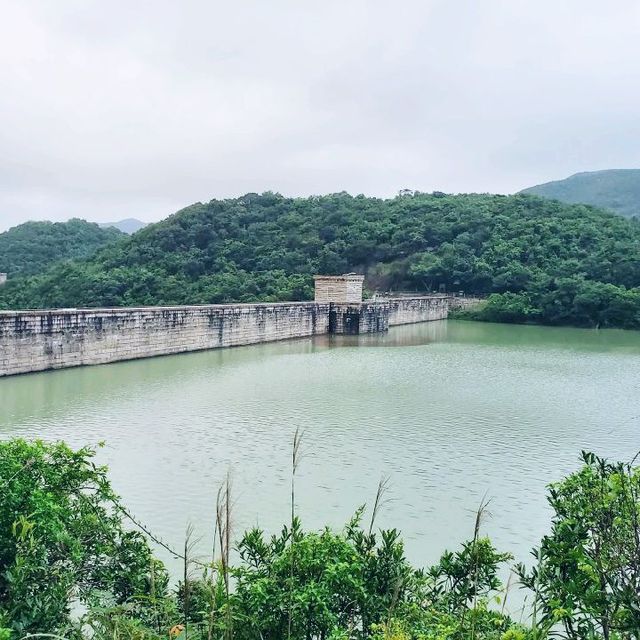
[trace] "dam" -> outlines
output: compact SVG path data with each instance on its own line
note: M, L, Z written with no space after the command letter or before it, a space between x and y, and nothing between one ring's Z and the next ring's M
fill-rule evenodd
M362 300L363 276L354 274L339 276L315 276L315 301L297 302L108 308L0 311L0 377L47 370L106 363L210 349L253 344L327 334L354 334L386 331L391 326L446 319L451 308L471 301L439 295Z

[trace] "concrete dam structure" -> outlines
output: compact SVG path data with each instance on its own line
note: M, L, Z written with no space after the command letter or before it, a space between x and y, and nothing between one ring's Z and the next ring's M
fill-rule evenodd
M451 306L459 301L443 296L424 296L362 301L362 276L348 274L344 276L316 278L316 299L312 302L298 302L92 309L67 309L20 311L0 311L0 376L4 376L78 366L100 364L132 359L328 334L354 334L386 331L390 326L445 319Z

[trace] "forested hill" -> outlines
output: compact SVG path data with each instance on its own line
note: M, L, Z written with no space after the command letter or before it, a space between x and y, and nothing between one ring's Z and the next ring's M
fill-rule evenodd
M584 203L608 209L627 217L640 217L640 169L622 169L577 173L565 179L546 183L527 188L521 192L560 200L569 203Z
M0 305L5 308L105 306L311 299L313 273L335 274L352 271L366 273L369 288L428 291L440 288L477 294L497 293L488 307L493 319L594 325L640 326L640 224L587 206L567 205L531 196L459 195L405 193L389 200L342 194L297 199L266 193L193 205L102 250L89 260L58 265L41 275L9 283L0 290Z
M100 248L124 235L116 229L102 229L96 224L79 219L73 219L66 222L55 223L44 221L28 222L12 228L0 234L0 271L8 274L10 278L21 275L29 275L43 272L51 265L59 261L90 256Z

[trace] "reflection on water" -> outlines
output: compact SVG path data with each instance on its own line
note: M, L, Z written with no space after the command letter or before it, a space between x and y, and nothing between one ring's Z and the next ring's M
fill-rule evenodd
M513 551L522 561L549 525L544 486L576 467L580 449L629 460L640 447L640 332L557 329L445 321L395 328L385 335L329 337L212 351L0 379L0 434L66 440L74 445L107 442L99 457L111 466L114 485L134 512L169 543L180 546L187 520L192 520L206 541L211 534L216 486L231 467L236 499L236 532L257 523L273 530L287 519L289 447L294 428L303 427L305 456L299 470L298 509L307 527L343 524L359 504L371 500L381 474L391 475L391 499L379 523L399 527L404 533L410 558L424 564L472 533L474 511L485 492L492 498L491 517L484 526L500 548Z
M423 345L446 340L448 329L446 321L431 322L395 327L387 333L375 334L347 335L325 335L314 338L314 345L330 348L345 347L405 347Z
M516 347L531 348L537 345L544 348L565 348L583 351L614 351L638 354L640 339L640 334L635 331L613 330L569 329L561 327L547 327L520 325L505 325L475 322L438 321L427 323L399 326L384 334L347 335L341 336L323 336L316 338L316 344L327 346L370 346L375 347L424 345L435 342L471 343L477 345L497 346L507 348Z

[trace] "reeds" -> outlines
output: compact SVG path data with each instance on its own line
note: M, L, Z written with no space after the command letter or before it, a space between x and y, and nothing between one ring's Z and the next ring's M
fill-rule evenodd
M287 637L290 640L292 631L293 601L294 563L294 553L295 533L297 528L295 510L295 482L296 474L301 458L301 446L303 435L298 426L295 431L292 444L291 465L291 512L290 535L290 577L289 592L288 615L288 633Z
M384 502L384 497L389 487L389 478L385 476L382 476L378 484L370 521L368 532L371 536L378 512Z
M191 571L192 553L195 543L193 538L194 530L193 526L190 522L186 528L184 544L183 565L183 612L184 640L188 640L189 628L190 599L191 591Z
M473 595L472 600L472 612L476 613L477 609L478 581L479 564L478 557L478 542L480 535L480 531L483 520L489 514L488 507L490 503L485 494L482 498L475 515L474 532L472 541L473 557L472 591ZM476 634L476 616L473 614L471 625L470 640L475 640ZM467 610L465 606L462 611L461 627L464 628L464 621Z
M224 480L218 490L216 500L216 526L220 549L220 563L225 593L225 614L226 618L225 631L225 638L230 640L233 636L232 613L230 595L230 564L232 520L232 485L230 472L228 471ZM212 587L214 578L213 574L215 563L215 532L212 559ZM213 619L209 626L209 638L213 631Z

